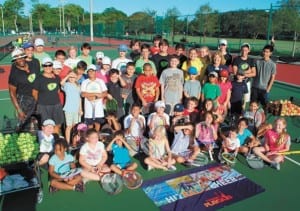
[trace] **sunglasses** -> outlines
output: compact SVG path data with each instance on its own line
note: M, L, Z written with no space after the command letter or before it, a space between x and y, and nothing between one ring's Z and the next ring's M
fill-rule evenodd
M43 67L52 67L53 65L54 64L49 64L47 65L43 65Z

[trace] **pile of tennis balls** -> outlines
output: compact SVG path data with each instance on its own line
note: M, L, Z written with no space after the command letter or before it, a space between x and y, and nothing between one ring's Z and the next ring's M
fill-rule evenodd
M37 137L36 136L29 133L23 133L15 134L17 133L9 134L5 134L0 133L0 165L4 165L21 162L27 161L35 159L37 155L39 152L39 145L37 141Z

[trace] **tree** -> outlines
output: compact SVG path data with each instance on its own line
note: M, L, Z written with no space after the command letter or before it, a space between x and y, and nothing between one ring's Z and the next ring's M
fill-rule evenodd
M50 9L51 9L49 4L40 4L38 3L33 5L32 14L33 19L37 19L38 23L38 27L39 27L40 34L42 34L44 33L43 22L44 22L46 17L50 17L53 18L53 14L50 13Z
M70 33L71 29L71 23L74 22L78 24L79 20L79 16L80 18L84 13L84 9L81 7L75 4L68 4L64 6L66 22L67 24L67 29Z
M5 17L7 17L8 22L11 20L13 20L13 24L16 32L19 32L17 21L19 16L23 15L24 11L23 12L24 4L22 0L6 0L3 5L4 9L4 13Z
M152 17L148 14L144 12L137 12L128 17L128 20L127 31L132 32L134 32L136 36L140 33L138 32L149 32L149 31L151 28L152 27L148 25L150 25L152 21Z

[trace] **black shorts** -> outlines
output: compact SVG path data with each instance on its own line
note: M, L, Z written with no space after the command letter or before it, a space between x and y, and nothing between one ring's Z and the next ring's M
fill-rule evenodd
M95 123L100 123L98 124L103 125L106 121L106 119L104 118L94 118L96 119L90 118L85 118L85 123L88 125L93 125Z
M42 105L38 104L37 107L37 111L41 116L41 122L42 122L48 119L52 119L55 123L57 125L63 124L64 122L64 113L61 104L51 105Z

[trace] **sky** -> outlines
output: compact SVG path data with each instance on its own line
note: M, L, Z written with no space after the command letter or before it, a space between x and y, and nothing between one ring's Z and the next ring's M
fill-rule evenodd
M271 3L275 5L278 0L92 0L93 4L93 13L99 13L103 12L106 8L113 7L124 12L129 16L134 13L140 11L144 11L148 9L157 11L157 16L162 16L165 14L166 10L175 7L180 11L181 15L187 15L194 14L199 8L202 5L209 3L210 7L221 12L243 9L270 9ZM66 4L76 4L82 7L87 11L89 11L89 4L90 0L39 0L40 3L44 3L48 4L52 7L58 7L63 1L65 5ZM31 0L23 0L25 4L25 14L27 14L31 7Z

